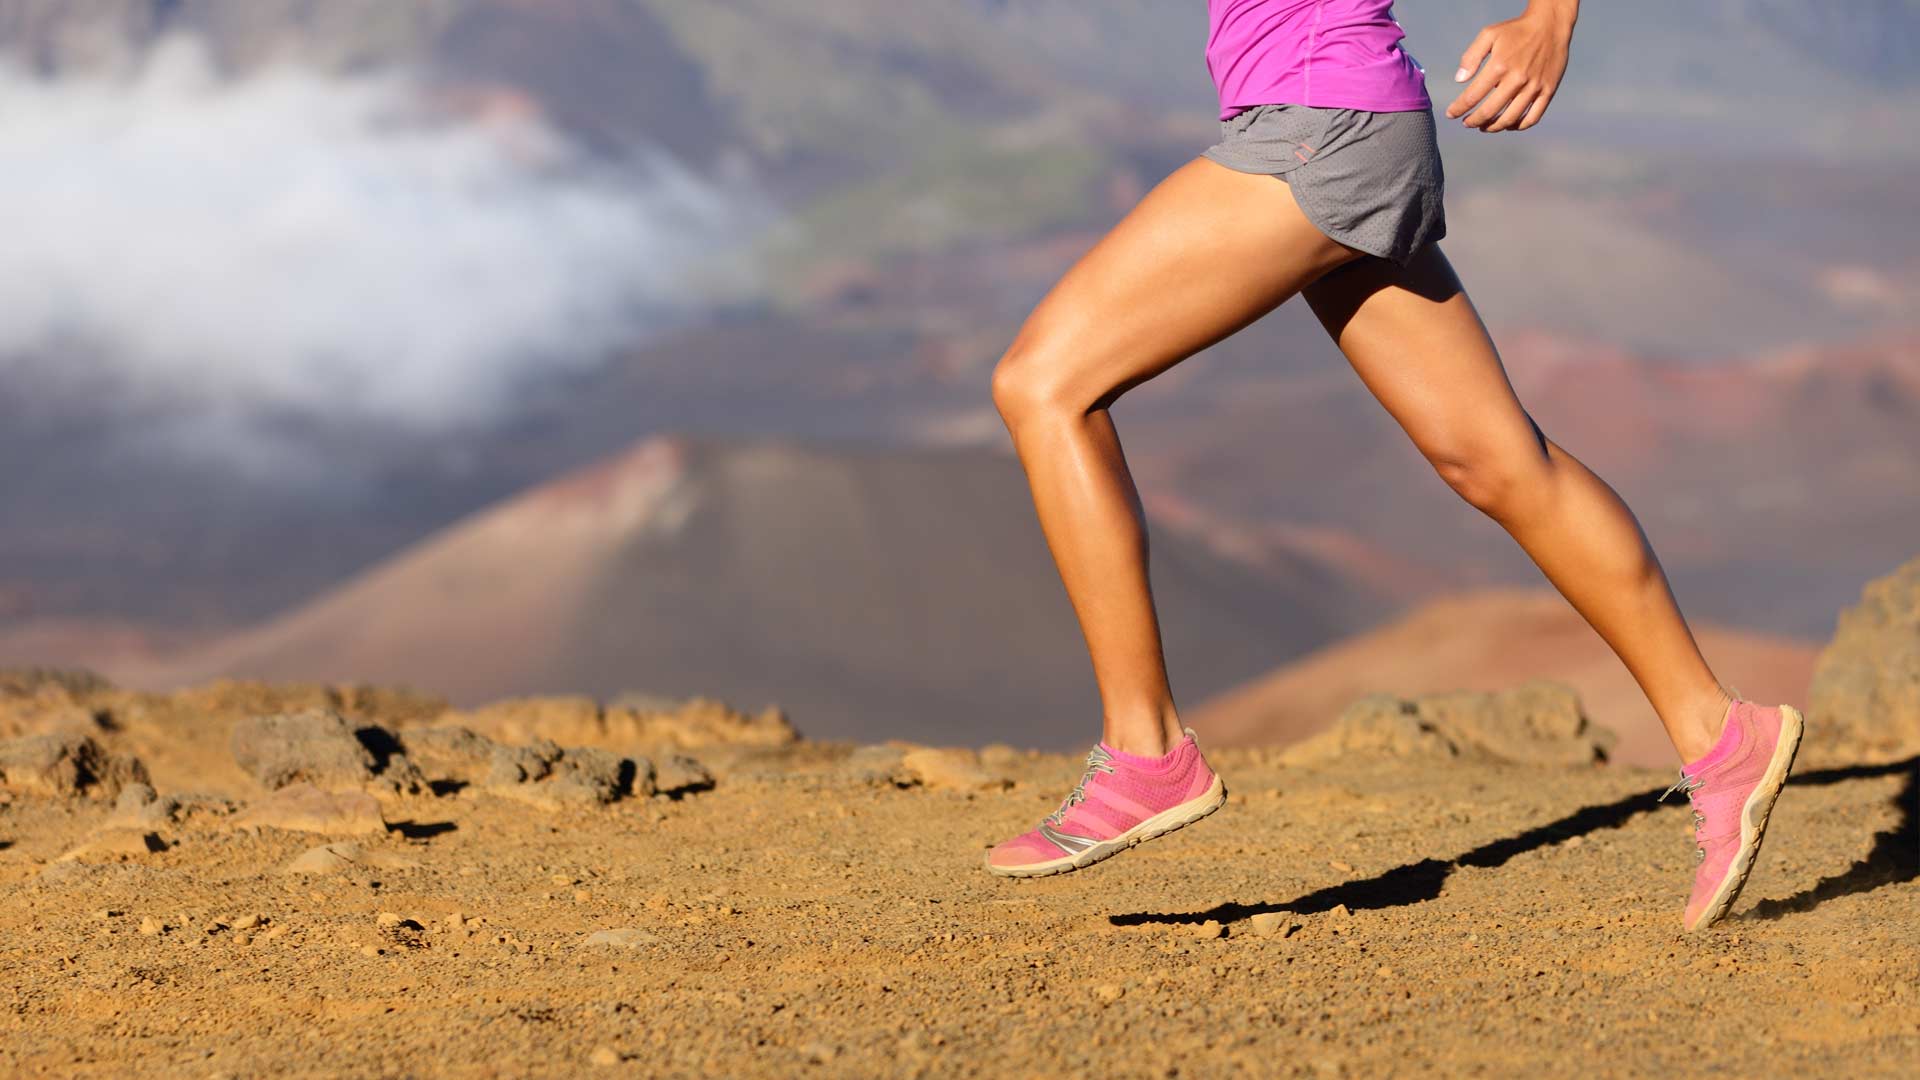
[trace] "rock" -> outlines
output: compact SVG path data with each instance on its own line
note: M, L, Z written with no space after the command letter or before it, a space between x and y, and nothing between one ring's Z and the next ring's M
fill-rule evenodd
M112 686L91 671L39 668L0 670L0 738L53 734L97 735L110 729L112 715L94 699L111 692Z
M89 797L114 798L126 784L148 782L146 770L137 759L110 754L90 736L70 733L22 737L0 742L0 788L20 794L57 798Z
M165 927L161 922L149 916L143 918L139 928L139 933L145 936L157 936L163 933Z
M251 717L236 724L230 738L230 749L238 764L271 791L300 782L324 789L358 789L375 776L377 760L344 716L330 708L311 708L295 712Z
M669 747L688 751L717 746L740 747L780 747L798 742L801 737L780 708L769 707L756 714L743 713L718 701L697 697L676 703L627 696L609 705L600 720L609 746Z
M902 754L901 767L913 780L931 789L963 791L984 791L1003 790L1012 784L1006 777L990 773L981 766L979 755L971 750L959 748L918 748Z
M1121 999L1124 995L1125 991L1123 987L1113 984L1103 984L1095 988L1094 995L1101 1003L1111 1004Z
M1531 766L1560 767L1588 765L1604 762L1616 736L1609 730L1590 723L1582 710L1577 693L1566 685L1544 681L1532 681L1512 690L1491 694L1461 693L1431 696L1417 700L1418 710L1466 750L1477 751L1487 757Z
M603 1045L596 1048L590 1055L589 1060L592 1065L600 1067L617 1066L622 1060L620 1054L612 1048Z
M284 867L282 872L315 875L335 874L343 872L361 862L362 852L360 846L350 843L336 843L310 848Z
M399 914L391 912L379 912L376 916L376 925L380 927L399 927L405 920Z
M123 861L165 851L168 846L156 833L119 828L110 828L98 834L92 839L60 856L58 861Z
M653 782L655 792L677 797L712 789L715 784L714 778L707 768L694 758L673 752L656 764Z
M1203 940L1217 939L1225 936L1226 932L1224 925L1218 921L1209 919L1203 922L1191 925L1190 932L1193 937Z
M1382 694L1363 697L1348 707L1330 729L1293 746L1281 756L1288 765L1320 765L1349 755L1410 758L1446 758L1466 756L1540 766L1577 766L1604 762L1615 738L1612 732L1591 723L1584 715L1575 692L1562 684L1535 681L1500 693L1461 692L1426 696L1408 700Z
M401 733L400 739L407 757L430 783L443 780L476 785L486 780L497 748L493 741L460 726L436 726L407 730Z
M770 708L757 715L744 714L721 703L700 697L679 702L629 694L604 707L590 698L578 697L523 698L498 702L468 713L449 713L439 722L457 724L504 743L527 743L544 738L566 745L590 746L622 751L634 748L694 750L714 746L773 747L797 743L799 736L780 709Z
M159 797L147 783L133 782L122 788L109 823L132 828L152 828L171 824L180 807L178 801L170 797Z
M361 792L328 792L306 783L297 783L282 788L266 798L251 805L231 821L233 828L267 827L324 834L347 835L385 832L386 826L378 801L371 795Z
M598 701L584 695L516 698L494 702L464 714L450 714L451 721L498 742L524 744L544 741L577 744L596 742L605 735L602 707Z
M1260 912L1251 916L1250 922L1251 928L1255 934L1265 937L1278 936L1285 936L1291 925L1284 913L1278 912Z
M877 786L909 786L919 781L903 765L904 752L899 748L887 745L867 745L855 748L842 765L843 771L857 782Z
M593 932L582 943L587 946L603 946L627 949L633 949L656 943L659 939L649 932L635 928L619 928Z
M1920 752L1920 557L1865 586L1859 603L1840 612L1834 636L1817 658L1808 698L1806 747L1816 757L1830 761L1879 762L1898 760Z
M257 936L254 940L256 944L261 945L269 944L283 937L290 931L286 925L276 925L268 928Z
M576 748L563 750L547 739L527 747L497 746L487 777L486 790L549 810L608 804L628 794L647 795L654 791L654 772L650 760L621 757L598 748Z

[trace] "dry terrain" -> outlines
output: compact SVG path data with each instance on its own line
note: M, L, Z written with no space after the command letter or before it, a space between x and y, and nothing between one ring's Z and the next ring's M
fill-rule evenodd
M1487 589L1437 598L1380 627L1343 639L1229 692L1204 701L1190 719L1218 745L1273 745L1291 742L1327 728L1350 702L1371 691L1407 695L1465 690L1493 691L1532 679L1552 679L1574 687L1589 716L1619 736L1609 757L1630 765L1665 767L1674 762L1674 751L1649 703L1622 663L1564 599L1546 590ZM1715 674L1745 697L1766 702L1804 702L1818 649L1811 643L1694 621L1692 629Z
M1432 741L1328 757L1268 750L1216 750L1232 799L1214 818L1087 871L1028 883L992 879L979 867L984 846L1047 813L1080 773L1073 756L826 745L796 739L775 713L749 718L711 706L607 706L555 699L453 714L402 693L222 684L162 697L30 677L1 688L0 803L0 1074L15 1076L1069 1075L1294 1075L1585 1074L1906 1075L1920 1053L1920 757L1853 766L1810 752L1777 809L1766 851L1731 919L1699 936L1678 928L1693 855L1685 803L1656 803L1667 774L1616 767L1524 765ZM1590 755L1578 723L1529 745L1576 761Z

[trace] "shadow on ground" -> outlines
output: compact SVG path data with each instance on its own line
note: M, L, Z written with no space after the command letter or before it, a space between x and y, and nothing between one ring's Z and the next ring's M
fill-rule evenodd
M1662 788L1651 788L1605 804L1584 807L1560 819L1477 847L1449 860L1427 859L1397 867L1373 877L1333 885L1280 904L1225 903L1199 912L1118 914L1108 917L1112 925L1231 923L1265 912L1317 914L1342 905L1353 911L1404 906L1436 899L1450 874L1458 867L1498 867L1521 854L1575 837L1617 827L1657 807ZM1824 879L1796 896L1759 903L1749 917L1769 919L1815 907L1826 900L1913 880L1920 872L1920 756L1893 763L1830 768L1792 776L1792 786L1819 786L1904 773L1907 781L1895 798L1900 815L1892 829L1877 834L1868 854L1843 873Z

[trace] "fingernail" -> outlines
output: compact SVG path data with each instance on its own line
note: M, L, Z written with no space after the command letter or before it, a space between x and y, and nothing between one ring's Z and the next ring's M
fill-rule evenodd
M1454 76L1455 82L1465 81L1471 73L1463 67L1457 70Z

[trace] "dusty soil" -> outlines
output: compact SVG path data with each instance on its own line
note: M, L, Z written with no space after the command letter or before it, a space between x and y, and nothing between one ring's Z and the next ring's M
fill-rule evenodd
M1619 768L1540 769L1480 761L1349 759L1307 768L1254 749L1215 752L1233 796L1214 818L1086 871L1032 882L999 881L980 870L983 847L1048 812L1080 772L1077 759L1000 751L951 780L975 791L899 783L894 753L810 744L709 750L712 790L547 810L478 789L382 798L386 832L353 838L333 872L288 873L295 858L337 838L232 824L240 805L264 796L207 735L169 743L145 733L154 785L184 808L154 832L167 848L59 858L104 832L110 801L15 794L0 802L0 1075L823 1075L1566 1074L1902 1075L1920 1055L1920 763L1803 769L1778 806L1766 850L1732 917L1701 936L1679 932L1693 852L1685 803L1655 803L1666 775Z

